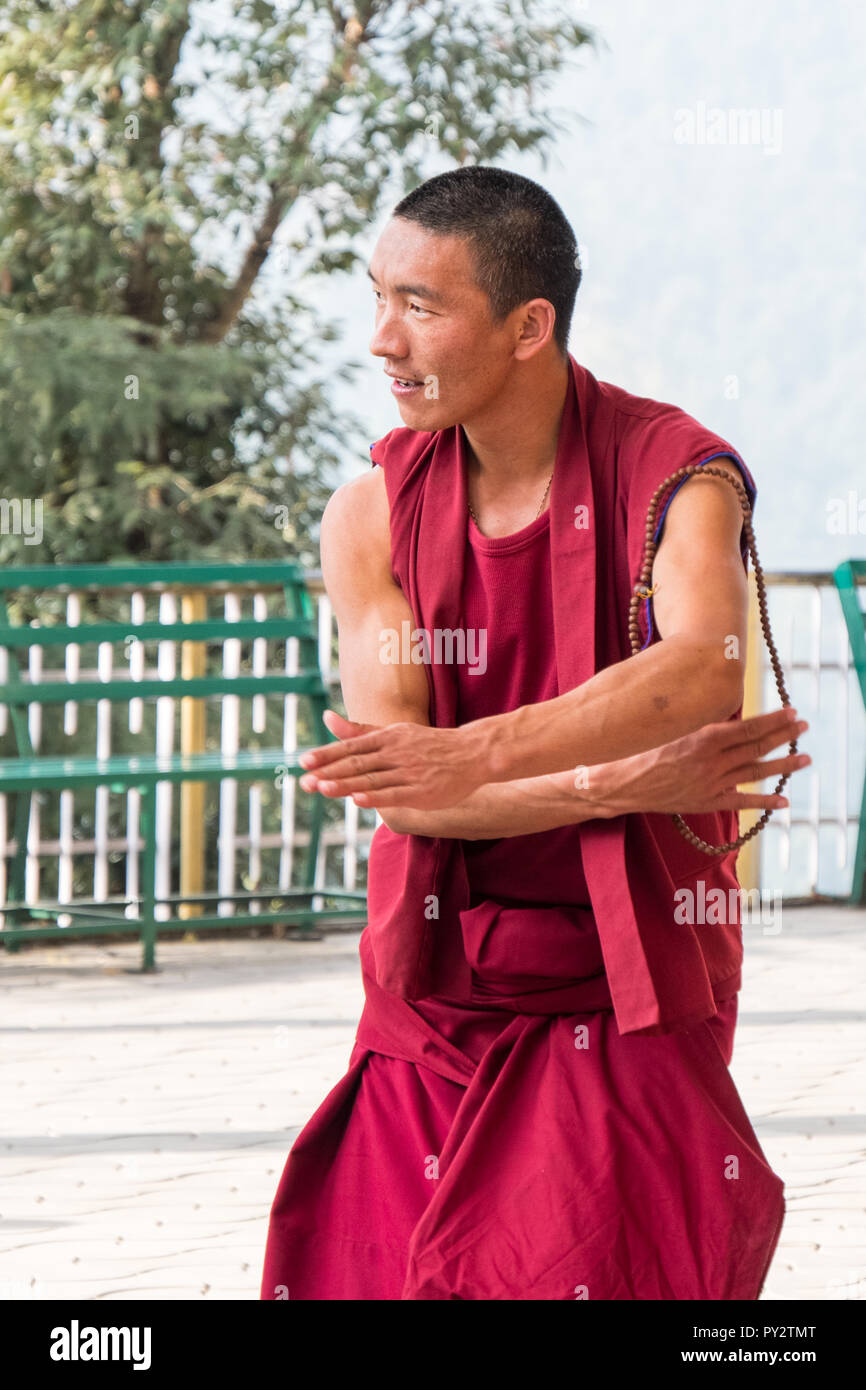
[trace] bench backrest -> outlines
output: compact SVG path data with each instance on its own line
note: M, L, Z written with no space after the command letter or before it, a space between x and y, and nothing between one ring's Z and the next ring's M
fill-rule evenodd
M53 706L106 700L116 702L165 697L250 696L274 693L311 696L320 743L330 738L320 716L328 701L328 691L318 662L318 619L299 565L278 561L231 563L201 561L196 563L123 564L16 567L0 572L0 649L7 649L6 676L0 682L0 705L8 706L20 756L32 754L26 711L29 705ZM63 621L12 623L9 613L10 597L114 592L145 595L172 592L210 596L244 591L255 594L282 590L285 615L231 619L224 616L178 622L115 620L74 623ZM136 674L144 669L144 644L153 642L220 643L230 639L250 641L254 638L283 641L294 637L298 642L297 673L277 671L246 675L178 673L166 678L146 679ZM46 679L32 679L25 671L27 653L34 648L78 649L85 644L119 644L128 667L121 677L95 681L72 679L66 669L52 670Z
M866 613L861 609L857 593L858 581L861 587L866 580L866 559L852 559L840 563L834 571L834 581L838 591L851 647L853 660L858 677L864 703L866 707Z

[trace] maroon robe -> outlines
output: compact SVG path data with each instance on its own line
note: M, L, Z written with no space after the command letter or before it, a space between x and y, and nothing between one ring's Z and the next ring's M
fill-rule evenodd
M725 455L738 462L752 506L757 492L751 474L731 446L674 406L636 397L595 377L570 357L571 381L564 408L550 498L550 553L558 695L570 691L601 670L632 655L628 638L629 599L640 577L648 504L660 483L675 470ZM672 921L673 888L704 879L708 888L737 888L733 854L714 858L688 844L667 814L636 814L586 822L579 828L584 867L599 928L618 1025L623 1033L665 1031L713 1016L716 999L739 989L742 948L739 923L694 925ZM371 847L368 901L370 938L379 985L408 1000L459 988L467 970L459 928L459 913L469 905L461 841L397 835L380 825ZM373 461L384 467L389 500L393 575L409 601L419 628L459 628L467 505L463 430L456 427L431 434L397 428L371 448ZM456 686L452 666L442 662L424 665L431 685L430 723L440 728L455 725ZM686 822L707 842L721 844L737 838L738 817L731 811L689 815ZM439 920L425 918L424 905L429 893L439 898ZM657 511L659 536L673 488ZM650 600L638 607L645 633Z
M397 835L381 824L370 847L368 927L360 940L366 1001L348 1071L296 1139L272 1208L261 1297L452 1299L755 1299L778 1239L784 1208L781 1182L767 1164L729 1074L742 954L740 924L690 926L674 920L674 888L702 878L710 886L737 887L732 855L712 859L687 844L666 815L631 815L489 844ZM541 602L516 614L529 650L521 685L507 691L507 662L489 691L499 710L557 695L628 655L627 600L639 573L647 505L658 483L677 467L725 454L738 460L752 501L755 483L731 447L673 407L636 398L596 380L571 358L571 382L563 416L549 514L549 558ZM374 460L384 465L391 515L392 568L420 627L456 630L479 597L464 584L467 518L463 430L432 435L397 429L373 448ZM460 675L446 662L429 665L432 723L444 728L465 722L473 678ZM736 837L736 814L688 816L689 825L716 844ZM570 853L583 872L557 879L557 868ZM542 673L527 697L527 668ZM476 702L468 717L498 710Z

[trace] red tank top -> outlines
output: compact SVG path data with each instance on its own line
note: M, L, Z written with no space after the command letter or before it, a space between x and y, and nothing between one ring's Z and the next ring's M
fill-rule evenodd
M504 713L523 705L553 700L558 694L554 639L548 509L536 520L509 536L486 538L470 516L468 522L462 607L463 626L467 633L467 661L456 665L458 688L457 724ZM462 842L473 904L487 896L505 904L522 902L591 905L581 859L579 826L567 826L520 836ZM531 898L526 895L527 859L533 865ZM480 644L486 632L486 649Z

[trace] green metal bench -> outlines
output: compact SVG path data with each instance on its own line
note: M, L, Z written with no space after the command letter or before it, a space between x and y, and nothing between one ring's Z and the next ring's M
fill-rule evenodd
M838 592L847 628L854 663L865 708L866 704L866 615L861 608L857 594L857 584L866 581L866 560L856 559L841 562L833 572L834 581ZM850 900L853 904L866 905L866 777L864 785L859 821L859 827Z
M319 664L316 614L300 567L274 560L252 563L133 564L13 567L0 574L0 649L6 648L8 673L0 689L0 705L7 706L18 756L0 759L0 793L18 793L13 833L16 848L10 862L0 941L10 951L22 940L121 932L141 934L143 971L156 969L155 950L158 932L244 925L292 924L311 935L322 921L365 920L365 891L338 888L314 882L326 803L319 794L310 797L310 838L300 887L156 895L157 784L235 781L270 781L303 775L299 757L305 748L333 740L321 717L331 701ZM35 754L28 727L28 708L37 705L56 714L68 702L84 706L96 701L129 702L134 699L251 697L272 693L308 697L313 742L299 748L251 747L232 753L213 751L159 753L44 755ZM25 902L27 843L32 794L47 790L64 791L101 787L123 793L136 788L141 794L138 843L141 851L140 895L123 903L85 900L31 904ZM179 675L168 679L130 677L106 680L70 680L65 669L55 669L32 681L21 670L29 648L65 648L86 643L173 642L201 644L257 638L280 642L297 638L297 673ZM183 622L113 620L71 624L66 621L10 623L9 610L12 595L53 596L55 609L69 593L99 592L224 594L282 590L286 615L228 620L222 616ZM215 901L232 903L231 916L203 910ZM278 911L249 911L264 900L278 903ZM177 916L179 904L194 904L194 916ZM71 925L38 925L63 916ZM171 916L157 918L157 908L167 906ZM332 908L312 905L326 899L338 904Z

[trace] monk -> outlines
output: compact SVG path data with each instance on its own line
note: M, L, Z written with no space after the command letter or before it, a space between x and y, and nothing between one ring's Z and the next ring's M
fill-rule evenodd
M321 522L322 573L338 621L341 683L349 719L327 712L333 740L304 757L303 788L379 811L368 867L368 923L359 940L365 1004L347 1071L294 1141L271 1210L260 1297L275 1300L757 1300L783 1224L784 1186L764 1156L729 1073L744 949L733 851L710 856L679 832L673 813L714 847L737 839L737 810L786 806L785 797L736 789L805 766L807 755L765 756L808 728L789 708L742 720L748 557L739 496L726 480L699 472L707 462L731 474L755 506L755 480L733 447L681 410L599 381L568 352L569 325L581 274L575 235L557 202L535 182L499 169L465 166L424 182L397 205L368 267L376 313L371 352L382 360L403 423L371 447L372 470L335 491ZM661 484L650 594L641 592L639 652L629 645L629 601L640 576L650 501ZM688 464L698 470L668 486L670 475Z

